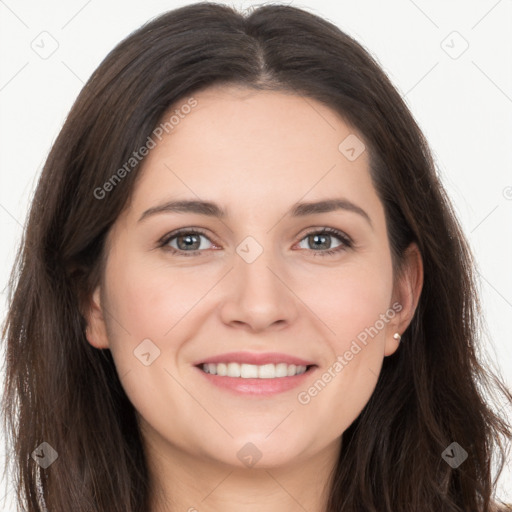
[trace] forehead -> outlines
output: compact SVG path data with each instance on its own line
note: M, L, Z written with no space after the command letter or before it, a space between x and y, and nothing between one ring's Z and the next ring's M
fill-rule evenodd
M375 195L369 172L369 157L364 148L362 137L334 111L318 101L291 93L272 91L258 91L235 86L215 86L192 95L196 106L183 112L172 126L145 158L131 204L138 209L160 200L164 196L210 198L222 203L224 198L241 207L271 205L278 199L290 204L301 200L310 200L335 194L350 195L353 200L363 200L365 195ZM349 141L359 154L356 159L347 157L345 141ZM187 102L189 97L173 106L165 119Z

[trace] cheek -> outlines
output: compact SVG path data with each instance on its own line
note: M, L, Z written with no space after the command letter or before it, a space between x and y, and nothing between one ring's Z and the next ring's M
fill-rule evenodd
M333 340L332 345L338 354L347 350L351 340L358 338L364 338L364 333L377 323L378 331L384 331L380 315L385 315L389 308L392 295L392 271L390 263L383 260L372 265L362 264L355 264L348 267L339 269L316 279L314 287L304 288L299 296L306 297L305 302L312 305L312 309L324 325L328 327L330 332L329 338Z
M171 439L186 439L190 424L175 421L176 410L186 418L201 418L205 413L196 402L190 399L191 386L184 388L176 382L184 379L177 373L176 362L182 342L190 336L188 320L192 317L191 309L207 291L212 281L194 280L192 271L156 267L141 259L125 257L122 261L113 259L107 273L106 287L108 291L106 307L111 313L109 323L109 340L112 354L124 390L140 416L160 432L165 432ZM149 353L150 364L144 365L143 353Z
M298 401L308 409L315 412L314 418L330 418L333 435L339 434L346 429L362 410L370 398L375 388L383 361L388 322L395 316L390 307L392 295L392 272L391 263L383 258L380 262L375 261L373 265L356 265L339 273L338 277L331 276L325 283L324 294L317 291L308 298L314 306L314 311L331 332L322 340L330 356L309 389L305 389Z
M192 309L211 286L212 279L202 274L198 280L198 272L191 269L171 269L166 265L156 264L135 257L126 259L113 270L107 283L109 291L109 304L116 315L119 323L131 334L131 338L140 342L143 338L163 339Z

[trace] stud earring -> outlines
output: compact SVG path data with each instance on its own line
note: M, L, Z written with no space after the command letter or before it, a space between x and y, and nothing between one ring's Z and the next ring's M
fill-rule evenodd
M398 332L393 335L394 339L398 341L399 343L401 340L401 336Z

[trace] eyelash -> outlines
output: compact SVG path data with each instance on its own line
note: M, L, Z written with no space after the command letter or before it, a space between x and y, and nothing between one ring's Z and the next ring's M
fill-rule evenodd
M312 235L324 235L324 234L336 236L342 243L337 248L319 251L310 250L315 257L319 255L323 257L333 255L342 251L353 247L353 243L351 239L341 231L333 228L326 227L319 230L309 232L304 235L299 242ZM168 245L170 241L179 236L185 234L202 235L209 239L206 233L200 229L183 228L168 234L161 238L158 243L158 247L169 251L173 254L177 254L185 256L194 256L199 255L205 250L185 251L176 249Z

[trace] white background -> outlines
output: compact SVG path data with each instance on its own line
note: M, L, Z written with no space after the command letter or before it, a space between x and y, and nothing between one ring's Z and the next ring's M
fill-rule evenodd
M443 180L477 259L485 315L491 339L486 344L487 354L512 388L512 276L510 268L512 261L512 0L451 1L401 0L382 2L377 0L297 1L290 3L325 17L362 43L377 59L405 99L432 147ZM6 284L35 184L49 150L74 100L85 82L107 53L122 39L150 18L191 1L63 0L0 0L0 142L0 222L2 237L0 260L1 318L5 316ZM512 503L512 471L510 457L498 490L498 497ZM0 510L14 511L11 490L7 481L0 489ZM46 60L32 48L43 47L59 46ZM220 2L244 8L261 2Z

